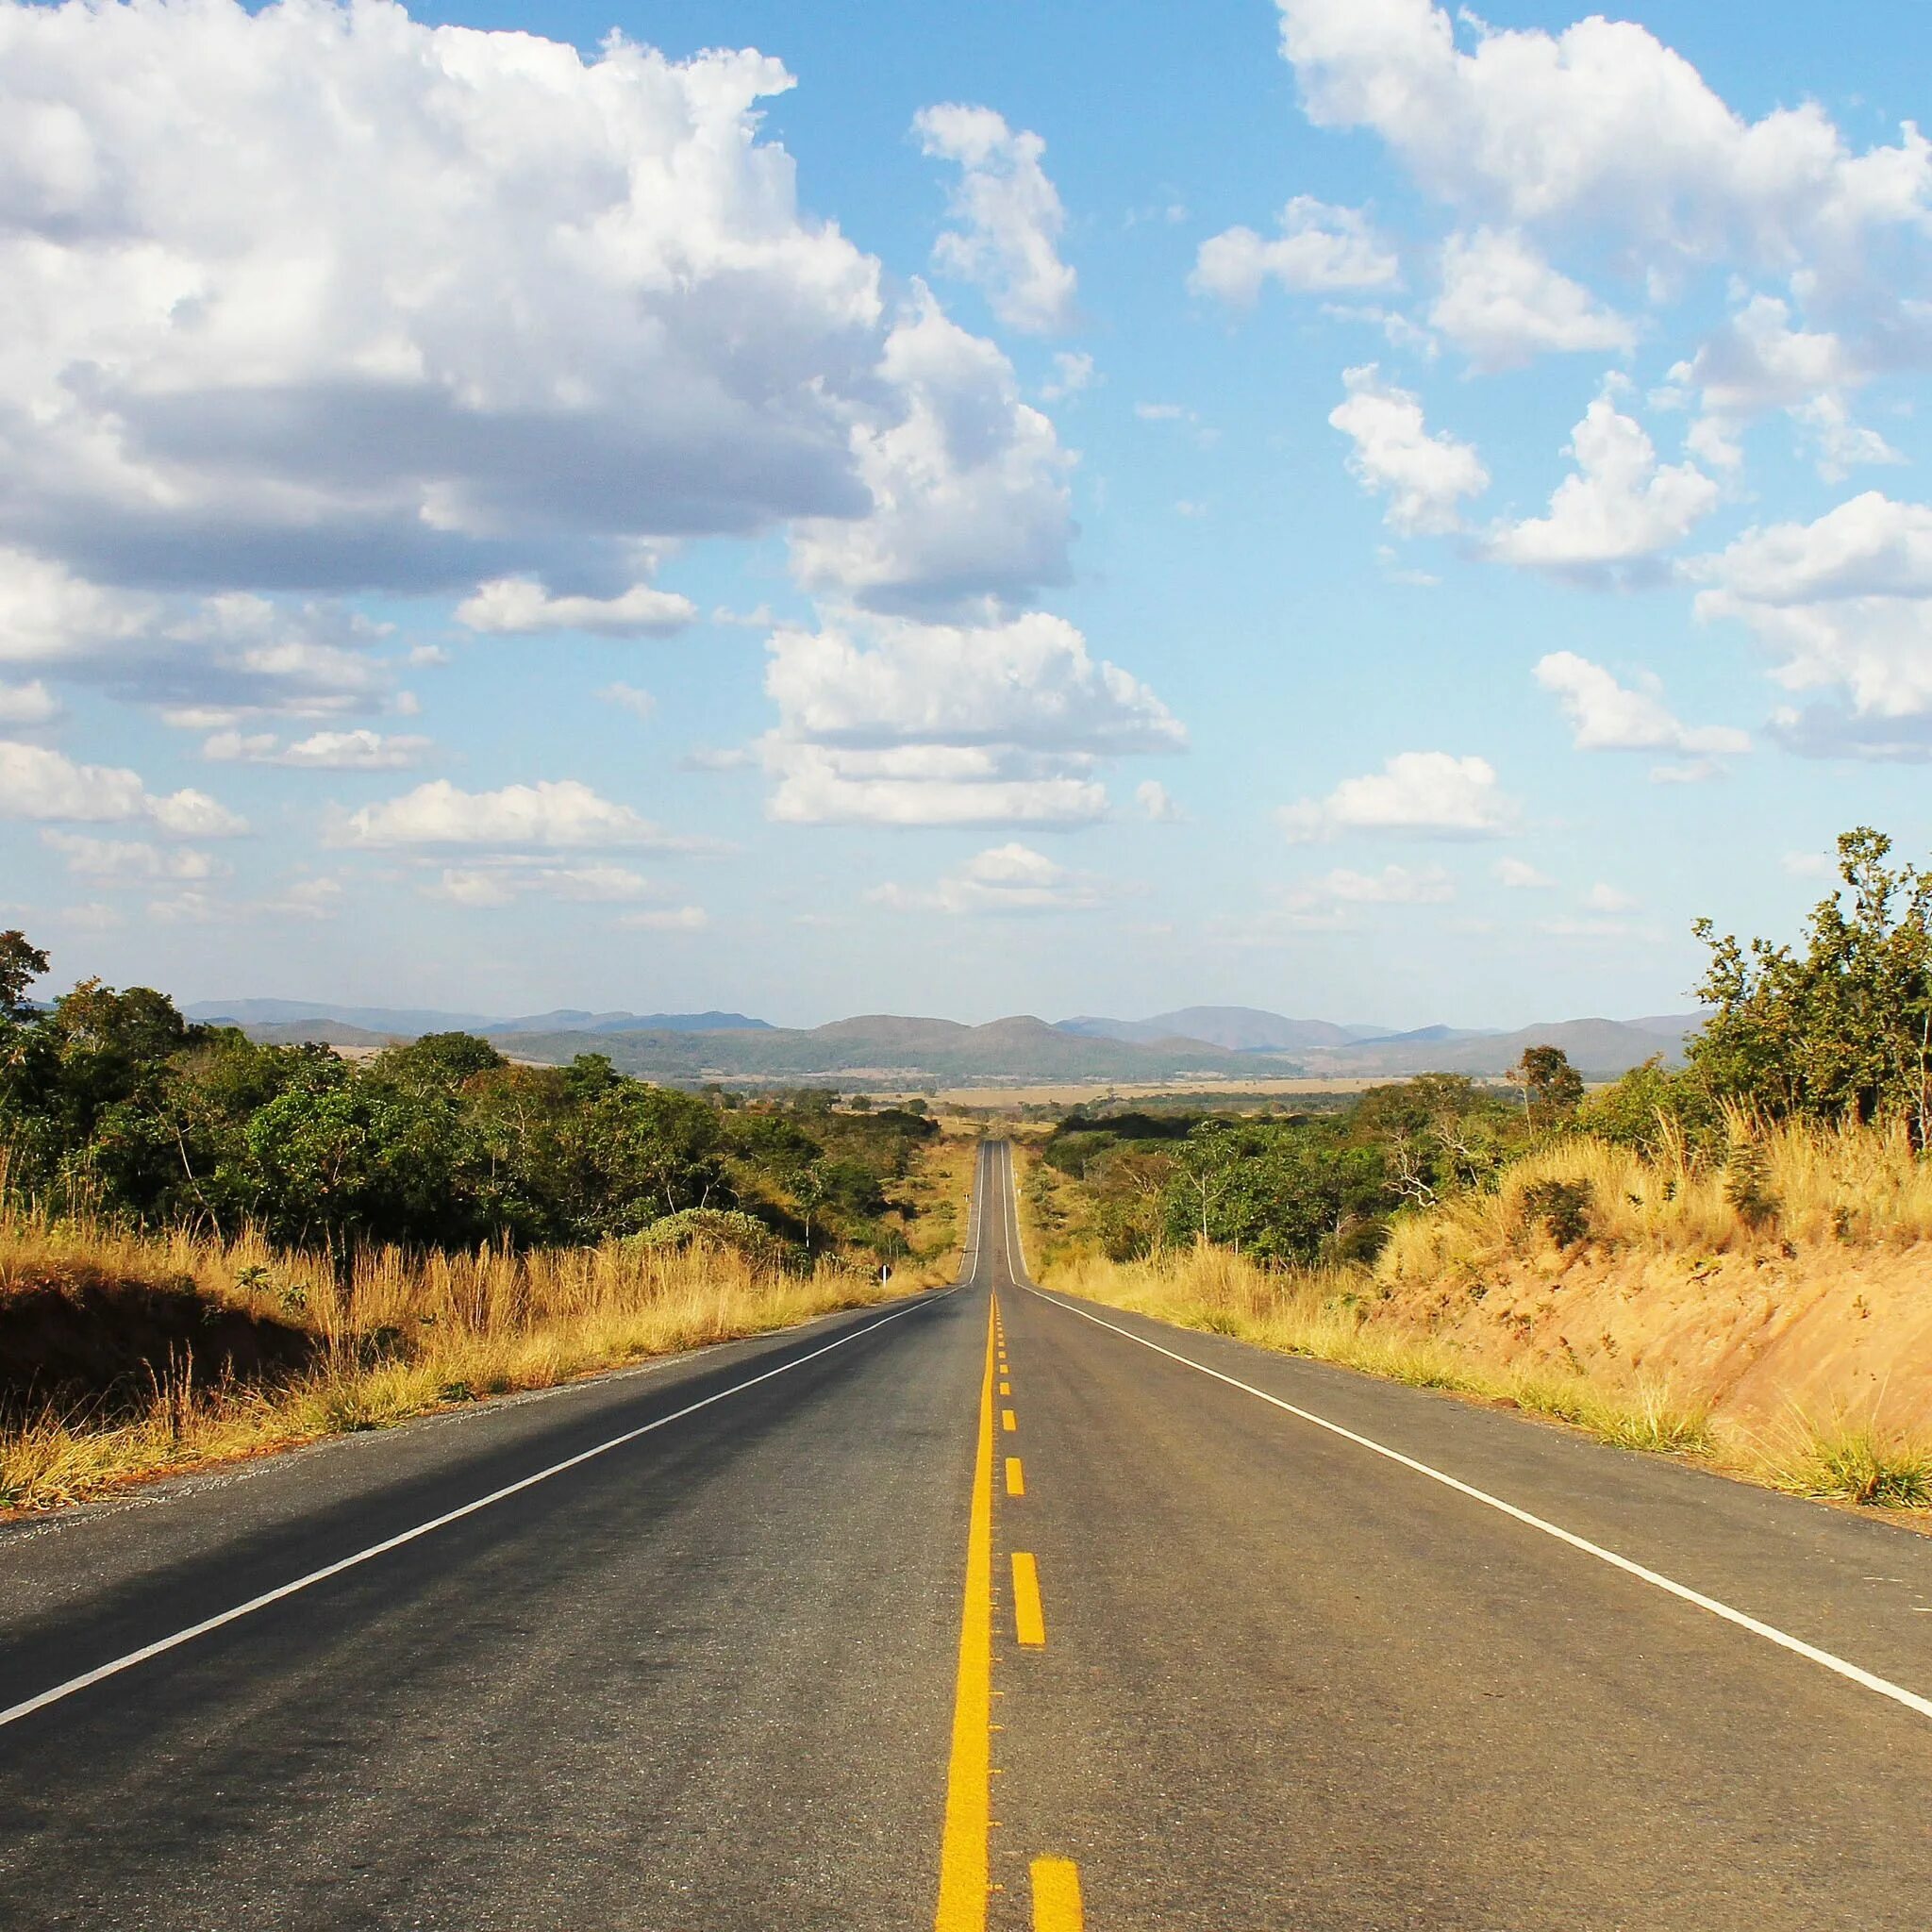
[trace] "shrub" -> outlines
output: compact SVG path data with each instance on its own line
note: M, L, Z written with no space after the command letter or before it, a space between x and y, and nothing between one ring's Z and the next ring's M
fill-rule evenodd
M778 1267L787 1259L786 1246L762 1222L739 1210L691 1208L661 1217L630 1240L638 1246L652 1253L675 1253L704 1247L735 1253L758 1266Z
M1567 1249L1580 1245L1589 1239L1591 1231L1590 1211L1594 1193L1590 1181L1548 1178L1530 1183L1524 1191L1522 1200L1525 1220L1541 1222L1551 1240L1559 1247Z

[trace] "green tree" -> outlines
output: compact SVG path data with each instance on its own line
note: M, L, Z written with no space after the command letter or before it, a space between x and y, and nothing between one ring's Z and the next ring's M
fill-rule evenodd
M1532 1126L1547 1128L1572 1117L1584 1095L1584 1083L1562 1048L1547 1044L1525 1046L1517 1063L1504 1076L1522 1092L1524 1117Z
M30 945L22 930L10 929L0 933L0 1020L18 1021L30 1010L25 1004L25 993L34 979L45 974L49 969L48 956L44 951Z
M1872 828L1860 826L1838 840L1840 886L1812 910L1801 951L1757 939L1744 945L1701 920L1694 929L1711 954L1698 994L1716 1009L1687 1050L1690 1068L1714 1096L1740 1101L1769 1115L1868 1122L1890 1116L1908 1122L1920 1146L1932 1144L1932 873L1889 862L1892 841Z

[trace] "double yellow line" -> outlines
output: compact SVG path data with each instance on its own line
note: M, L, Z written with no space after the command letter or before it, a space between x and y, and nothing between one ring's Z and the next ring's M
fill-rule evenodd
M991 1527L995 1374L1008 1374L995 1299L990 1305L973 1482L936 1932L986 1932L990 1893L992 1576ZM1077 1868L1072 1860L1041 1857L1030 1861L1033 1932L1081 1932L1084 1919ZM1037 1562L1033 1554L1015 1551L1011 1557L1016 1640L1024 1647L1043 1646L1045 1634ZM1020 1457L1006 1457L1006 1493L1018 1498L1026 1493ZM1017 1431L1016 1412L1007 1407L1000 1416L1004 1432ZM1000 1381L1000 1394L1010 1394L1010 1382Z

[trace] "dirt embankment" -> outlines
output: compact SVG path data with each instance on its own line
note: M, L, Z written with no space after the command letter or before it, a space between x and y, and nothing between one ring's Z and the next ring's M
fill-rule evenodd
M1809 1247L1694 1256L1627 1251L1535 1254L1500 1259L1431 1281L1385 1281L1383 1309L1473 1355L1506 1365L1563 1367L1628 1391L1663 1382L1678 1398L1707 1406L1714 1421L1745 1432L1774 1432L1799 1414L1818 1424L1837 1419L1914 1438L1932 1434L1932 1241L1900 1246Z
M303 1373L316 1358L320 1345L314 1334L288 1323L211 1298L192 1278L171 1283L116 1277L81 1263L18 1273L0 1285L0 1412L84 1407L105 1416L143 1408L165 1386L280 1383Z

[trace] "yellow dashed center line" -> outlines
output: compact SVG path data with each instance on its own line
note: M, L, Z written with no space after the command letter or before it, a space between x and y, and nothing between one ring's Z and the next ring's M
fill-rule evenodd
M969 1535L935 1932L983 1932L987 1924L991 1816L991 1508L994 1315L990 1311L987 1351L978 1408L977 1443L969 1520Z
M1002 1381L999 1386L999 1391L1002 1396L1011 1396L1011 1387L1009 1382Z
M1042 1647L1046 1641L1037 1563L1032 1553L1015 1551L1011 1558L1015 1630L1018 1642L1024 1647Z
M1070 1859L1041 1857L1030 1861L1033 1932L1084 1932L1084 1916L1077 1866Z
M1002 1426L1005 1431L1009 1432L1015 1431L1017 1427L1015 1412L1010 1408L1004 1408L1002 1412Z
M1024 1474L1021 1457L1009 1457L1005 1459L1006 1491L1008 1497L1023 1497L1025 1493Z

